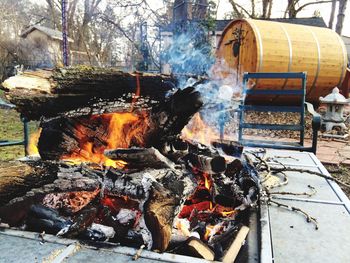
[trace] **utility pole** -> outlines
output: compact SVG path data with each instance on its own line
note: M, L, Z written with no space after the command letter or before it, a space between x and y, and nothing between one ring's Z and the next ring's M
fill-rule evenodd
M67 0L62 0L62 38L63 63L64 66L68 66L69 62L68 61L68 55L69 57L68 50L68 34L67 15Z

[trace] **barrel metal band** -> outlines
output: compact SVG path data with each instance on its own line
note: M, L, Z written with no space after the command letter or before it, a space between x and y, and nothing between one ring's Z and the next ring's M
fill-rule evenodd
M320 45L318 40L314 32L309 28L308 29L309 31L312 35L316 43L317 49L317 55L318 53L317 62L317 68L314 80L309 91L306 95L308 95L315 89L315 85L319 75L320 70L320 66L321 54Z
M345 45L344 45L342 40L338 34L336 34L336 36L340 45L341 45L343 54L343 58L342 69L339 81L337 85L338 88L342 83L341 83L343 79L346 72L347 53L346 48L345 50Z

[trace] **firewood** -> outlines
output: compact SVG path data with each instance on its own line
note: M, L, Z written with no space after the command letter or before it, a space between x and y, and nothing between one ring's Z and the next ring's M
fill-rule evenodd
M125 104L122 107L132 102L132 94L140 93L144 97L150 97L149 102L154 101L164 101L166 93L173 88L175 80L171 77L166 75L146 73L128 73L113 69L97 68L82 66L80 67L58 68L51 70L39 70L32 72L29 71L17 76L11 77L2 83L2 87L6 92L6 96L9 101L17 106L17 110L29 119L38 119L42 116L49 117L53 117L65 112L81 108L88 107L102 100L110 101L114 101L125 96L120 102ZM137 92L137 77L139 81L141 89ZM138 108L136 103L133 108ZM146 105L139 105L140 108Z
M222 259L222 262L225 263L233 263L235 260L241 248L241 247L244 243L244 241L248 235L249 229L247 226L242 226L238 232L236 237L231 245L227 251Z
M152 186L151 194L145 206L145 219L147 227L151 231L153 240L153 249L158 250L162 252L166 250L170 242L171 238L173 221L175 217L175 209L178 204L179 200L172 195L171 192L159 184L157 183L153 183Z
M226 169L226 161L224 157L220 156L208 156L200 154L196 154L192 153L188 155L188 158L191 164L202 172L211 174L224 172Z
M215 255L213 251L203 242L199 239L195 237L191 237L186 241L187 251L188 249L188 254L191 256L203 258L207 260L214 260Z
M175 141L183 128L188 122L194 113L198 111L202 104L199 93L191 88L178 91L165 101L145 114L137 112L130 113L137 119L125 125L123 131L119 131L109 130L108 123L103 116L82 116L73 118L63 117L47 120L41 123L42 130L38 145L40 155L45 160L58 160L63 156L74 154L79 156L86 155L82 147L82 142L87 142L92 145L94 151L101 151L102 155L104 150L108 149L108 134L122 132L121 137L125 139L127 134L132 134L134 127L143 126L129 141L118 141L118 145L111 148L146 147L154 147L158 149L163 149L165 144L170 141ZM130 111L127 107L122 111ZM142 126L145 122L148 125Z
M176 165L164 156L155 148L151 147L152 148L133 148L125 149L105 150L104 155L113 160L122 160L127 162L127 168L148 168L161 169L163 168L174 169Z
M188 154L189 152L189 148L188 143L179 139L177 139L177 140L169 142L166 143L161 150L161 153L171 160L177 163L182 158Z
M211 145L215 147L215 148L219 148L223 150L224 153L230 156L240 157L242 153L243 149L243 146L237 142L233 141L225 140L215 140L211 142Z
M28 191L34 188L40 187L46 184L52 183L53 181L57 179L57 166L50 162L27 162L14 161L10 162L0 162L0 206L1 206L7 203L12 199L19 196L24 195Z

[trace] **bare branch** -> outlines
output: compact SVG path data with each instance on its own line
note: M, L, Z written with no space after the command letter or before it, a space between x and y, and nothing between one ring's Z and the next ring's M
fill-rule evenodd
M333 1L331 0L322 0L324 1L319 1L306 3L303 5L302 5L298 7L300 8L296 9L296 13L300 12L301 10L310 5L320 4L325 3L329 3Z

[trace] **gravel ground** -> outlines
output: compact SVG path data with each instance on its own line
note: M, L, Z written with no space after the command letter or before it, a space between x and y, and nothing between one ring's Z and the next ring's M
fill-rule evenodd
M350 167L347 167L342 165L338 166L330 165L325 165L326 168L332 176L340 180L345 183L349 184L350 186ZM345 193L348 197L350 200L350 188L340 185L340 186Z

